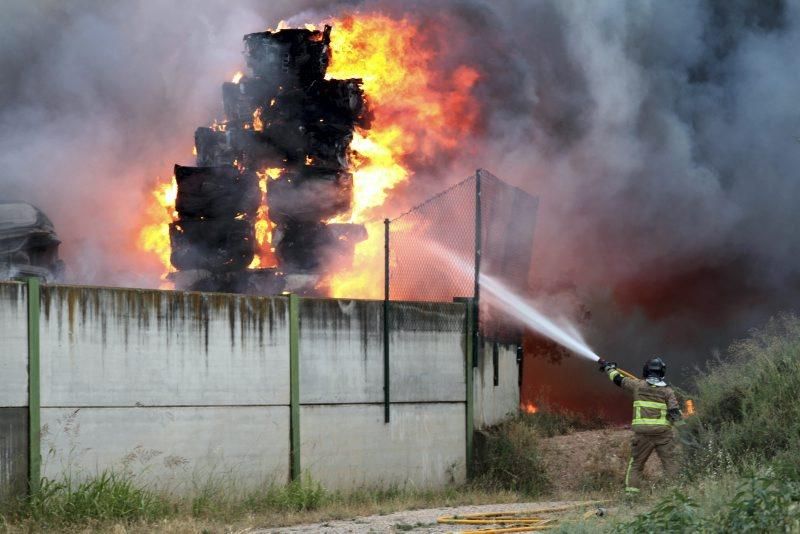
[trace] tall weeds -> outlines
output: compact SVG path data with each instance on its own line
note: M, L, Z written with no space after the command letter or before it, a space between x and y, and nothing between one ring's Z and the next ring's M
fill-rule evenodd
M551 487L539 451L540 433L536 426L531 424L532 418L518 418L502 424L483 434L482 444L479 448L476 468L477 472L476 483L483 486L514 491L533 497L543 494Z
M170 515L173 507L166 498L155 492L137 486L133 478L129 476L107 471L95 477L75 484L68 478L58 481L43 479L40 487L35 493L10 505L5 514L16 519L28 519L44 525L58 525L107 520L130 521L142 520L151 521Z
M771 321L764 329L755 331L746 339L732 344L726 359L713 364L696 380L698 417L692 418L684 436L688 446L690 472L704 475L734 469L741 472L770 463L779 463L781 467L800 474L800 319L793 316L783 316Z

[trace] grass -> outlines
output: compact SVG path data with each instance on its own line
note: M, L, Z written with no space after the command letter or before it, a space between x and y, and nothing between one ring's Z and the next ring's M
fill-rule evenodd
M486 489L474 484L448 487L440 490L424 490L412 487L380 489L364 488L347 492L329 491L306 475L300 480L284 485L266 484L260 488L243 491L221 480L209 480L196 488L192 495L180 498L158 492L138 483L135 475L105 472L95 478L75 484L66 479L57 482L45 480L40 491L28 498L5 505L0 511L0 532L12 533L37 531L62 532L109 531L134 532L216 532L350 518L418 508L518 501L520 496L516 493L497 489Z
M15 511L18 517L27 517L41 524L58 523L74 523L89 520L101 521L106 520L156 520L169 514L171 510L169 502L158 494L136 486L130 477L109 472L104 472L95 478L75 484L69 479L58 481L43 480L40 490L19 503Z

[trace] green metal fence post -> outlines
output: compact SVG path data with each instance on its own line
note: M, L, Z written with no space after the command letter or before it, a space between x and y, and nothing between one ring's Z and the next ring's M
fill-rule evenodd
M300 406L299 383L299 300L296 294L289 294L289 353L290 359L290 480L298 480L301 474L300 441Z
M478 366L479 362L480 340L480 272L482 253L482 216L481 169L477 169L475 175L475 243L474 266L474 297L472 305L473 309L473 353L472 358L473 366Z
M389 274L389 261L390 245L389 241L390 221L387 217L384 221L385 240L384 247L385 258L384 263L384 291L383 314L383 362L384 384L384 417L385 423L390 423L390 347L389 316L390 283Z
M30 493L34 493L40 488L41 474L41 438L40 434L41 422L40 383L40 289L39 278L27 278L28 324L28 416L29 434L28 467L28 483Z
M474 376L473 359L474 325L473 316L473 299L466 299L466 306L465 357L465 368L466 398L465 402L466 452L466 459L467 477L471 479L473 472L473 447L474 427L473 380Z

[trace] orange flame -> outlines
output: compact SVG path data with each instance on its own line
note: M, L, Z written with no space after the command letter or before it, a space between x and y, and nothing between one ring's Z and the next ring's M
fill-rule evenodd
M457 67L450 76L434 68L435 51L425 45L425 39L411 19L394 19L382 14L360 14L334 22L331 37L332 59L326 75L330 78L360 78L373 115L371 129L357 129L352 142L350 163L353 174L353 207L350 217L338 217L328 222L345 222L364 223L375 216L375 208L384 205L393 189L410 178L412 171L407 160L412 156L418 160L431 160L444 150L452 150L472 131L477 120L477 106L470 92L479 77L478 71L466 66ZM331 276L329 282L331 294L335 297L380 298L382 294L383 233L381 224L371 223L367 225L368 239L356 245L353 266Z
M685 402L685 414L688 416L694 415L695 411L693 400L689 399L688 398Z
M253 113L253 119L252 124L253 130L261 132L263 131L264 125L261 116L262 110L259 106Z
M232 83L234 83L238 84L242 78L243 76L243 72L241 71L237 71L232 78Z
M173 285L166 280L168 274L175 271L170 262L171 248L169 234L169 224L176 220L178 215L174 208L177 196L177 184L173 175L170 181L159 183L151 194L155 200L149 205L147 214L152 223L144 226L139 233L137 245L140 249L157 255L166 270L161 277L160 289L170 289Z
M520 409L524 412L529 414L533 414L538 412L538 409L536 405L529 401L528 401L526 402L525 402L520 405Z
M257 245L257 253L250 265L249 268L264 268L275 267L277 264L277 260L272 242L273 232L275 225L269 218L269 211L266 203L267 183L268 179L276 179L282 174L282 169L278 168L268 168L261 171L256 171L259 181L259 187L261 191L261 200L254 225L255 234Z

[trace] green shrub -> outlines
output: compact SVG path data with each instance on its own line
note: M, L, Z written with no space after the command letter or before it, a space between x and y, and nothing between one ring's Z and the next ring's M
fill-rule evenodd
M618 526L617 532L628 533L697 532L701 532L703 520L699 513L697 503L691 498L674 489L668 496L663 499L651 510L643 514L638 515L633 521Z
M477 483L484 486L515 491L531 496L538 496L545 492L550 486L539 451L538 444L539 436L536 428L527 423L525 418L518 418L498 426L483 435L483 441L477 465Z
M713 474L714 470L736 469L741 472L753 465L764 465L774 459L800 473L800 404L796 401L800 394L800 320L793 316L784 316L773 320L762 330L754 331L749 338L732 344L724 361L718 361L696 379L697 417L691 417L683 438L689 443L690 471L700 475Z
M769 476L751 477L742 484L727 508L716 523L721 532L800 532L800 485L794 481Z
M622 533L692 532L702 533L757 532L800 532L800 483L785 479L772 472L749 477L740 483L733 495L718 507L714 505L714 494L703 496L703 503L675 489L649 511L638 515L631 521L617 526L616 531ZM722 491L718 486L714 491Z

